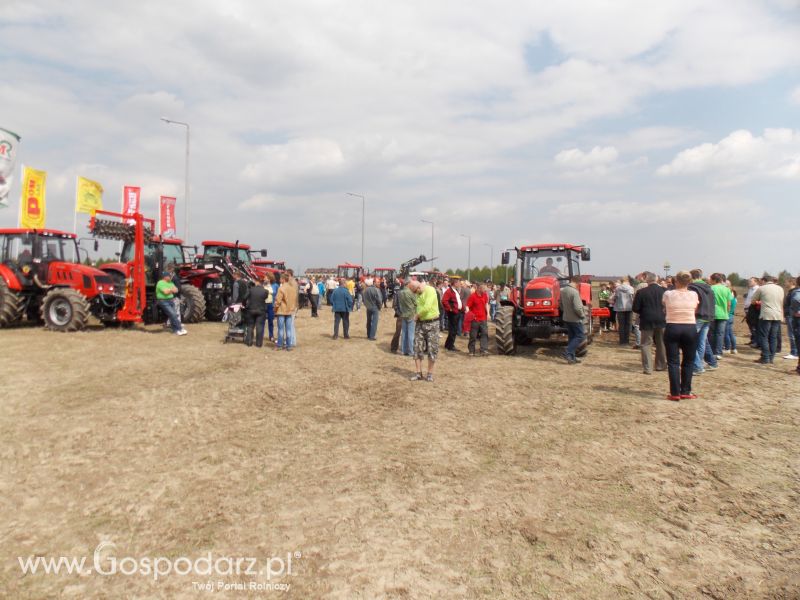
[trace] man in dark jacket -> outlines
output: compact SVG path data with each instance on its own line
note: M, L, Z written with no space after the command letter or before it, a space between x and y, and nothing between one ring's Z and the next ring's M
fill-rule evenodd
M718 369L718 362L708 342L708 336L710 325L710 321L714 319L715 309L715 301L713 292L708 284L703 279L703 270L694 268L691 272L693 282L689 285L689 289L696 292L700 300L696 313L696 328L698 335L694 374L699 375L705 372L706 368L713 370ZM704 361L708 366L704 368Z
M639 325L641 332L641 359L644 374L651 374L653 370L653 359L651 351L651 344L655 343L655 371L665 371L667 367L665 348L663 336L666 325L665 311L662 302L663 296L666 290L657 283L658 279L657 274L648 272L645 276L647 286L637 291L633 301L633 312L639 315Z
M263 344L264 333L267 310L266 304L268 293L259 279L250 289L244 314L245 322L245 343L248 347L253 345L253 332L255 328L256 337L255 342L256 347L261 348Z
M459 292L457 280L450 280L448 287L442 296L442 306L447 315L448 333L445 344L445 349L449 351L456 351L455 342L458 332L460 317L464 310L464 305Z
M339 326L341 320L343 327L344 339L349 339L349 315L353 308L353 298L346 286L346 282L343 277L339 282L339 286L333 290L330 296L330 301L334 315L334 326L333 339L338 339Z
M366 288L363 293L363 300L367 313L367 320L366 324L367 330L367 336L369 340L374 341L376 340L379 316L383 302L383 298L380 291L376 285L373 279L369 278L365 280Z
M562 313L562 318L567 329L568 341L564 356L569 364L576 364L582 362L576 357L576 352L581 346L586 338L583 326L583 322L586 316L584 307L579 290L581 280L580 276L572 276L569 285L562 288L559 303L559 307Z

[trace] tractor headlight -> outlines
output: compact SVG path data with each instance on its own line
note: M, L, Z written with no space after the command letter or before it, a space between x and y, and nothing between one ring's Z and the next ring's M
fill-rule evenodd
M534 306L534 302L532 301L527 301L526 304L527 308L528 307Z
M553 303L549 300L544 300L543 302L542 300L542 305L545 306L549 306Z

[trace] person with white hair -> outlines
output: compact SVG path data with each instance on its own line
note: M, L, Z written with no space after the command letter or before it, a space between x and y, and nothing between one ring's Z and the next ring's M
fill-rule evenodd
M366 287L363 293L363 302L367 312L367 318L366 323L368 339L372 341L376 340L379 316L383 300L382 295L372 278L367 278L364 283Z
M414 381L426 380L430 383L434 381L434 371L435 363L438 357L439 337L439 301L437 293L433 286L423 282L412 280L408 285L408 289L417 296L415 321L414 356L416 372L410 379ZM422 369L422 361L427 354L428 360L428 369L427 376L423 376Z

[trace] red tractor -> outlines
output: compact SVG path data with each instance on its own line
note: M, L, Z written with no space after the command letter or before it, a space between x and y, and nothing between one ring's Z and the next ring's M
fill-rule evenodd
M360 265L348 263L344 263L337 266L337 279L340 278L351 279L356 282L363 280L364 276L364 268Z
M397 270L394 268L375 268L373 274L378 285L383 281L387 290L387 294L389 298L393 297L395 291L395 287L397 283Z
M526 344L538 339L549 339L556 335L566 344L566 330L559 307L561 289L567 285L571 277L580 275L580 262L590 260L590 249L582 245L559 244L540 244L516 248L516 264L513 288L507 301L502 301L496 315L496 343L499 354L510 354L514 352L517 344ZM593 337L592 324L593 318L591 283L589 276L582 276L579 291L585 310L584 330L586 334L586 342L575 352L579 356L585 355ZM504 252L502 264L509 264L510 252Z
M29 322L42 323L48 329L58 331L77 331L85 328L90 314L104 322L114 322L126 301L125 286L116 286L110 277L102 271L80 263L79 250L75 234L49 229L0 229L0 327L8 327L20 323L25 316Z
M280 261L270 260L263 258L256 258L258 254L251 251L251 265L256 274L263 277L268 273L270 273L274 276L276 280L281 273L286 271L285 261ZM262 250L261 252L266 252Z
M143 314L144 322L149 323L163 321L167 318L160 310L156 302L155 287L167 268L173 268L177 270L181 283L179 296L181 321L185 323L195 323L204 320L206 311L205 287L212 292L217 289L215 284L221 280L215 271L196 269L186 257L185 247L180 239L163 239L159 236L154 236L151 241L144 245L145 282L146 288L146 304ZM124 242L119 262L103 264L100 269L107 273L116 283L124 286L124 282L130 275L130 271L135 255L135 244L129 240Z
M250 284L261 276L251 263L251 246L237 242L211 241L203 241L203 256L197 256L195 262L195 268L212 274L207 276L200 275L198 281L194 284L202 290L206 299L206 318L218 321L222 319L225 308L231 300L234 279L237 274ZM266 250L259 250L261 256L266 257ZM210 277L216 273L216 280Z

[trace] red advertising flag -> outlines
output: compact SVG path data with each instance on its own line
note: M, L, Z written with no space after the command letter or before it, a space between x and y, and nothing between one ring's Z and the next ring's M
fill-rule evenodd
M122 213L126 215L132 215L139 212L140 202L141 188L132 186L124 186L123 191L123 204ZM126 219L126 223L131 224L136 222L132 219Z
M163 239L171 239L176 237L176 227L175 214L176 198L174 197L160 196L160 233Z

